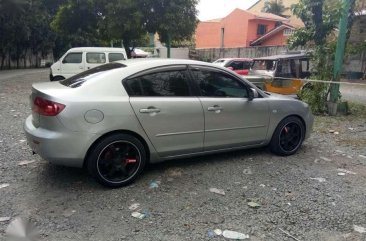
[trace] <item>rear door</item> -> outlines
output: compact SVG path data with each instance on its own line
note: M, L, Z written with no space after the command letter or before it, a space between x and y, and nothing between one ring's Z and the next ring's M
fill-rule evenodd
M107 53L108 55L108 62L112 62L121 60L125 60L126 59L123 53L113 52L111 53Z
M99 52L86 52L86 56L85 69L87 70L106 63L106 53L101 51Z
M200 90L201 94L200 100L204 109L205 123L205 127L204 150L209 150L259 144L265 140L269 122L269 107L266 98L256 98L252 100L248 100L249 87L242 81L224 71L218 69L199 66L192 66L191 71L194 81Z
M83 71L84 71L84 65L83 56L83 52L70 52L66 54L66 55L62 60L61 67L61 71L62 75L66 78L70 77Z
M204 118L202 106L198 97L192 95L192 91L188 74L187 67L182 65L158 68L132 77L124 81L124 85L130 96L130 103L143 128L160 156L165 157L203 151L204 123Z

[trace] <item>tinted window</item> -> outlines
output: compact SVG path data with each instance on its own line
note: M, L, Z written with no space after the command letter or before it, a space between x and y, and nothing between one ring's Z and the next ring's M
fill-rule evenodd
M69 53L63 60L62 62L65 63L81 63L82 61L82 53Z
M235 70L242 70L244 66L244 63L241 61L235 61L231 62L228 66L228 67L232 67L234 71Z
M274 60L255 60L252 67L253 70L264 70L271 71L275 70L276 65L276 61Z
M120 61L118 60L123 60L125 59L123 54L121 53L110 53L108 54L109 62Z
M203 96L212 97L233 97L244 98L248 97L248 91L244 84L240 82L240 81L225 73L206 70L192 70L193 77L195 81L198 85L200 89Z
M118 63L107 63L109 64L101 65L73 76L64 80L60 81L60 83L66 86L73 88L79 87L80 86L88 80L99 73L114 69L126 67L125 65Z
M106 63L106 58L104 53L87 53L86 55L86 59L87 63L95 64L99 64Z
M167 71L148 74L127 80L126 83L128 92L130 96L190 96L189 86L186 71L178 70L172 71Z

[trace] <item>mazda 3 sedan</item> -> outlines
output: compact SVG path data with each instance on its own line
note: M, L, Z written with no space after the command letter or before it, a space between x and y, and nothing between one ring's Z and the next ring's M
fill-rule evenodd
M312 131L313 117L308 105L298 100L263 92L252 84L230 70L209 63L187 60L155 59L141 59L105 64L58 82L39 83L33 84L31 97L32 113L26 120L24 126L28 142L33 151L44 159L56 164L77 167L86 167L99 183L107 186L116 187L128 184L135 180L148 162L152 163L169 159L182 158L211 153L263 146L268 146L273 153L284 156L294 154Z

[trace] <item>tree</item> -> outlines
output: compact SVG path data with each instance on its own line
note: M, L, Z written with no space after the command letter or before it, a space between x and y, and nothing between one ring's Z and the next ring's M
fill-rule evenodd
M343 6L340 0L302 0L297 4L292 6L292 12L304 22L305 27L296 30L292 36L288 39L289 48L294 48L302 46L312 50L313 73L312 78L322 80L326 80L330 81L333 77L333 68L336 44L335 39L336 41L335 31L338 27L340 18L343 13ZM309 103L311 106L314 112L325 112L325 103L327 100L329 92L329 84L317 83L313 83L309 89L305 88L300 93L300 98Z
M157 32L162 42L168 43L168 52L172 41L176 42L181 41L189 41L195 31L198 22L197 17L197 9L196 11L197 0L143 0L139 3L143 6L146 29L151 33Z
M265 2L264 6L262 10L263 12L275 14L276 15L285 17L286 16L282 14L289 8L286 8L283 4L282 0L271 0L273 1L269 1Z
M134 47L141 45L146 45L148 42L148 37L144 22L141 6L138 5L138 1L130 0L110 0L105 6L105 12L103 12L103 16L99 24L99 27L103 37L106 41L115 40L122 40L127 54L128 58L130 58Z
M32 0L34 1L20 0L16 1L12 0L2 0L0 3L0 28L2 35L0 39L1 68L4 68L4 60L6 56L10 56L9 61L12 60L16 61L18 67L20 67L20 62L22 58L25 66L27 56L31 52L37 56L39 52L44 55L52 46L53 39L51 36L51 31L48 24L47 14L41 0ZM38 58L36 61L36 66L38 63ZM28 61L32 61L31 57Z

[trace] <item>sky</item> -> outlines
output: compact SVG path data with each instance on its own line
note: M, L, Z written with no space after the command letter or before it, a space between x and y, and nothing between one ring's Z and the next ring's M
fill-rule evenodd
M199 10L198 16L199 20L203 21L212 19L221 18L226 16L232 11L236 8L246 9L248 8L258 0L199 0L199 4L197 6L198 12Z

